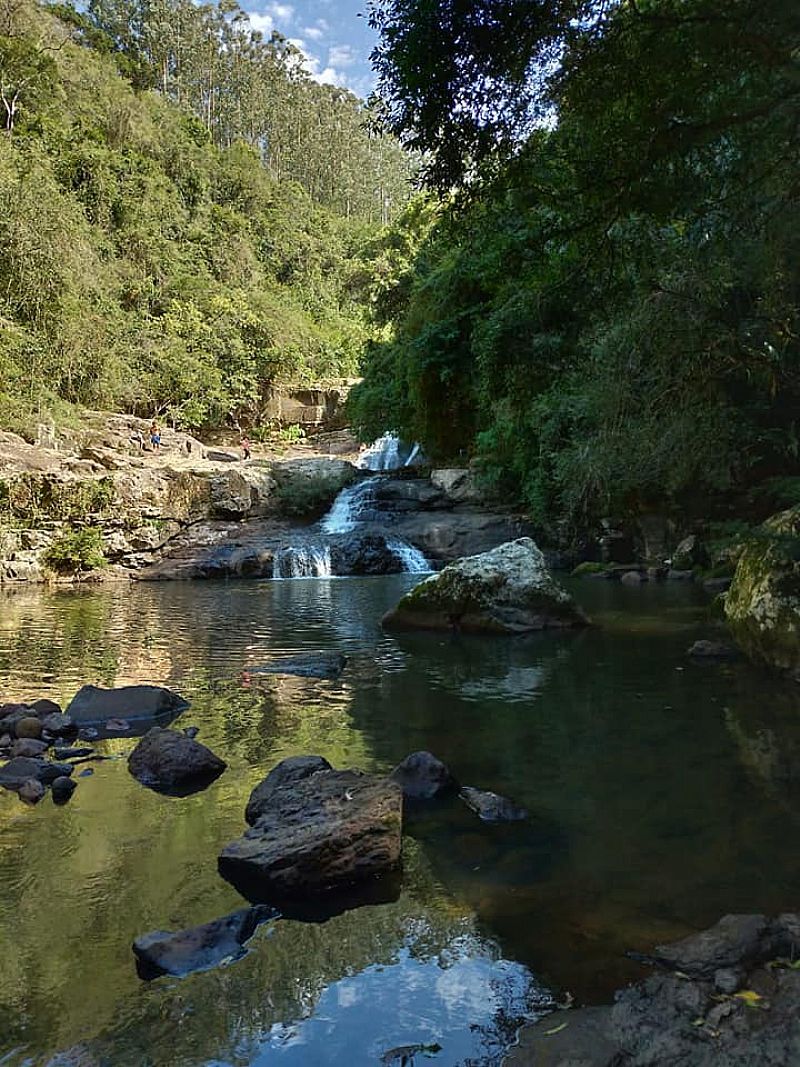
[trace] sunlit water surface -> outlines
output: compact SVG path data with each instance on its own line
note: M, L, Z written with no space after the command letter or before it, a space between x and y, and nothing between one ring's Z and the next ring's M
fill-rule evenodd
M25 808L12 793L0 793L0 1063L130 1067L378 1065L387 1050L405 1045L441 1046L428 1062L439 1067L498 1065L521 1020L547 1008L550 993L592 1003L641 973L623 952L646 949L737 910L776 912L798 906L797 832L800 812L800 697L798 689L744 664L692 664L684 653L693 640L710 632L704 594L683 584L633 589L586 580L572 587L598 626L580 634L504 640L382 634L379 618L416 578L138 585L54 591L20 590L0 596L0 692L6 699L48 696L66 703L81 684L159 683L177 689L193 702L177 725L199 725L200 738L228 761L229 770L204 793L180 800L147 791L128 774L124 758L95 764L68 806ZM216 872L219 848L242 832L246 796L274 763L289 754L318 752L335 764L383 772L420 747L434 751L466 782L506 794L531 810L530 821L500 826L481 823L456 799L406 821L404 887L397 902L346 913L320 925L278 921L260 928L244 960L188 978L140 982L129 945L142 932L198 924L242 906L243 900ZM344 650L351 660L339 681L255 676L247 672L277 653ZM97 747L122 758L134 742L114 739Z

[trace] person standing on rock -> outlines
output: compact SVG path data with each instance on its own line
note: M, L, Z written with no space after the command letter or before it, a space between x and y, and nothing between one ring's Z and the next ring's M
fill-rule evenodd
M159 452L161 443L161 433L157 422L153 421L150 428L150 442L152 447L155 452Z
M243 462L251 459L252 448L250 438L245 434L241 440L241 445L243 456Z

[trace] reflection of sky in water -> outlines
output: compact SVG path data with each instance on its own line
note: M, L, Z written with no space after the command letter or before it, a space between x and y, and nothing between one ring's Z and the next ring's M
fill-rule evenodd
M460 686L460 694L467 699L501 698L508 700L523 700L531 697L542 686L546 673L537 667L512 667L502 676L495 678L486 678L469 681Z
M405 1045L438 1045L442 1048L430 1061L421 1053L415 1062L430 1062L438 1067L455 1067L477 1057L482 1067L498 1064L511 1027L544 1011L550 1003L548 995L535 985L529 971L522 965L498 957L487 944L469 935L456 939L436 958L415 958L409 945L402 949L393 964L372 966L326 987L309 1018L292 1023L274 1025L256 1052L251 1045L245 1054L252 1067L266 1067L277 1062L286 1067L337 1064L358 1067L379 1064L385 1052ZM225 1061L214 1061L220 1067Z

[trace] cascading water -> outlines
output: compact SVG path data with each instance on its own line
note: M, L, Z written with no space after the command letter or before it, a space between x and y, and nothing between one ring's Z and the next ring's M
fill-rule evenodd
M389 539L386 543L389 550L396 556L403 566L403 571L407 573L430 573L432 568L428 560L421 551L409 543L396 539Z
M374 503L375 489L382 479L378 477L366 479L342 490L337 496L329 512L321 521L321 529L328 534L341 534L351 532L363 518L365 511Z
M377 472L395 470L412 465L420 454L420 446L416 442L411 448L407 455L404 454L407 448L396 434L388 433L378 439L361 453L356 462L356 466L361 469Z
M321 577L328 577L332 576L330 546L298 545L300 546L288 546L279 550L275 554L273 562L273 577L279 579Z

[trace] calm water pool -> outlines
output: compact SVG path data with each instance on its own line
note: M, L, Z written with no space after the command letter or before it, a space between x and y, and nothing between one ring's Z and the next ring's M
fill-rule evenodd
M777 911L797 907L800 867L794 843L800 817L800 691L745 664L691 664L684 650L708 630L703 593L682 584L634 589L585 580L572 588L599 626L576 635L492 640L382 634L379 617L415 579L397 578L141 585L55 591L21 590L0 596L0 692L6 699L48 696L66 702L81 684L160 683L179 690L193 702L178 724L200 726L200 738L228 761L230 769L204 793L185 799L162 798L135 783L121 759L96 764L67 807L24 807L13 794L0 793L0 1063L135 1067L377 1065L388 1049L417 1043L442 1047L428 1062L439 1067L498 1064L520 1021L545 1009L552 995L597 1002L640 971L622 955L629 948L643 950L737 910ZM319 925L279 921L261 928L243 961L186 979L137 979L129 944L140 932L198 924L242 906L241 897L216 874L217 851L241 831L248 792L276 761L292 753L319 752L336 765L385 771L410 751L425 747L440 755L463 781L507 794L531 810L528 823L485 826L456 800L406 822L404 887L397 902L350 912ZM268 677L254 683L244 672L277 652L340 648L352 658L337 682ZM123 756L133 742L115 739L99 747Z

